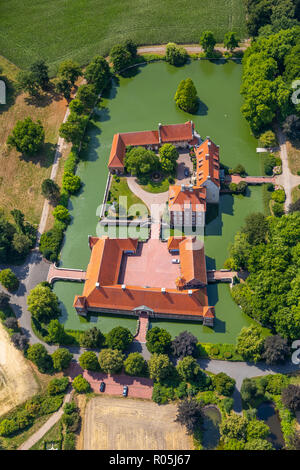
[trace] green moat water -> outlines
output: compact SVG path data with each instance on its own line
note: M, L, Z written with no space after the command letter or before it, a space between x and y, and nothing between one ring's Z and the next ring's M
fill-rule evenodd
M97 209L102 202L107 176L107 164L114 133L121 132L157 129L158 123L170 124L184 122L190 119L194 121L197 132L203 137L210 136L220 147L220 161L229 167L233 167L239 163L244 165L248 174L259 175L261 166L260 160L256 152L257 141L250 134L249 127L239 111L242 103L239 91L242 70L241 65L233 62L224 63L214 63L207 61L193 61L182 68L176 68L162 62L147 65L133 72L131 77L120 78L119 83L114 85L108 97L103 99L95 116L88 129L89 142L78 168L77 173L83 181L83 187L79 196L71 198L69 207L73 220L67 230L61 257L61 265L66 267L86 269L90 255L88 244L88 235L96 235ZM228 255L228 246L248 213L263 210L262 191L261 187L252 187L246 197L233 197L229 195L221 197L218 216L206 226L205 239L205 247L208 269L221 268ZM228 286L219 285L208 288L215 291L213 296L216 303L217 322L215 332L196 324L194 333L203 341L232 343L243 325L247 325L249 321L231 299ZM81 322L72 306L74 294L82 292L82 284L58 282L54 288L64 306L63 322L68 329L84 329L96 323ZM176 108L173 98L179 81L188 77L192 78L196 86L201 103L198 114L192 116ZM187 323L173 322L158 322L168 327L172 333L182 331L183 327L195 328ZM102 322L104 331L121 323L120 317L106 317ZM132 329L136 320L124 318L122 322ZM98 327L102 327L99 319Z

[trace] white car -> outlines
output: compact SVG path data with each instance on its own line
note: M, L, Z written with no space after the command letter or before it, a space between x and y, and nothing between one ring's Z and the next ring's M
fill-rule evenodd
M179 264L180 262L180 260L178 259L172 259L172 263L175 264Z

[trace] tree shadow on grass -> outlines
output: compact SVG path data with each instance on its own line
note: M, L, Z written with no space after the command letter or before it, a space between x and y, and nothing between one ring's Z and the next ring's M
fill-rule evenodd
M54 159L56 149L56 145L52 143L48 142L46 142L38 153L34 155L27 155L21 154L20 158L24 161L27 162L31 162L35 164L39 164L41 167L48 168L52 166Z
M48 90L43 91L35 96L29 96L25 97L25 103L29 105L34 106L39 108L43 108L49 106L53 101L57 102L62 100L62 95L56 92L55 88L53 83L50 83L47 89Z

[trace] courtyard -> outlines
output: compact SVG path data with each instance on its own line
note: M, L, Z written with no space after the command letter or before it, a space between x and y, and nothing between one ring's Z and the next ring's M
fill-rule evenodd
M119 278L119 284L147 287L162 287L176 289L175 279L180 276L180 264L173 264L171 259L179 259L179 256L175 256L169 253L167 248L167 244L155 239L149 239L147 242L139 243L136 255L123 255Z

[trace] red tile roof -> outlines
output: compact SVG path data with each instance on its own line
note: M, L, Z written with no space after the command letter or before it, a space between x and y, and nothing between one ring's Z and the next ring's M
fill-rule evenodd
M152 309L157 314L173 314L178 315L201 316L207 311L208 303L206 288L186 290L172 289L167 289L163 293L160 288L153 287L149 288L138 286L126 286L123 290L122 285L118 284L118 280L122 255L124 250L136 250L138 242L132 239L115 239L90 237L90 243L92 250L90 261L87 270L86 279L82 296L76 296L74 302L74 307L99 308L123 311L131 311L135 308L144 305ZM194 255L186 254L187 248L184 244L182 249L185 267L190 261L194 264L189 269L183 268L188 272L199 274L198 262L193 261L193 256L197 256L197 250ZM200 265L202 264L202 257L199 261ZM186 243L184 239L181 244Z
M159 132L161 139L161 143L171 142L186 141L190 141L193 139L193 135L194 125L191 121L187 121L187 122L183 124L167 125L161 125L159 128Z
M188 237L179 244L181 277L185 280L186 284L193 281L199 282L205 286L207 282L206 263L204 249L204 243L195 237Z
M196 185L199 186L203 185L209 178L220 188L219 169L219 149L208 137L199 147L195 148L195 152L197 163L197 167L196 172L197 178Z
M169 211L184 211L187 206L191 206L192 212L206 212L206 188L199 187L193 186L191 191L186 187L186 189L182 190L182 187L178 185L173 185L169 187L169 198L168 203Z
M189 121L184 124L179 124L160 126L159 130L123 133L114 134L109 160L108 165L109 168L124 169L124 160L127 146L135 146L158 145L160 144L160 136L161 138L161 143L180 141L192 141L193 137L193 129L194 125Z

